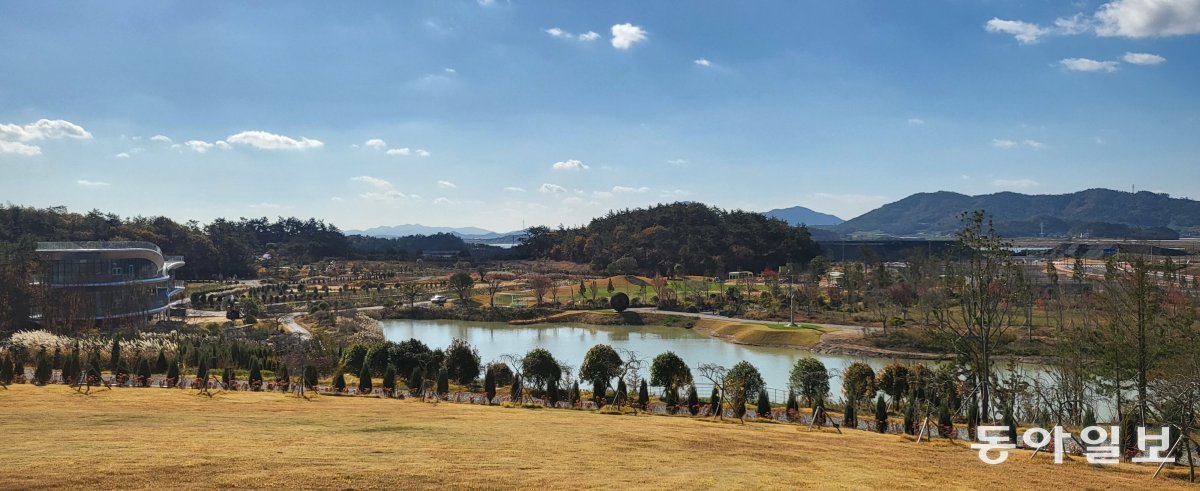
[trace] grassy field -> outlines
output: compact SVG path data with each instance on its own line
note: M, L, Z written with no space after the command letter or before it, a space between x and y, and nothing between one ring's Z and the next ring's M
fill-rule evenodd
M815 487L829 489L896 488L989 489L1047 489L1068 485L1073 489L1188 489L1179 480L1150 480L1151 467L1129 465L1099 468L1072 461L1059 466L1042 457L1030 462L1027 452L1015 452L1005 465L985 466L965 444L940 441L916 444L901 436L849 431L844 435L792 425L764 423L741 424L683 417L649 416L615 416L568 410L538 410L325 396L309 401L274 393L222 393L211 399L190 391L162 389L95 390L87 397L60 386L38 387L18 385L0 391L0 433L6 437L0 448L0 488L20 489L76 487L99 488L501 488L678 488L739 489Z
M734 343L765 346L814 347L820 340L824 330L814 325L808 324L801 324L796 327L788 327L785 323L775 324L744 323L731 321L707 319L701 319L696 322L694 329L698 332L727 339Z

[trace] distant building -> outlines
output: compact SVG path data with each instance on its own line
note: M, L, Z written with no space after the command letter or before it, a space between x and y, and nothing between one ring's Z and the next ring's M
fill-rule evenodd
M175 280L174 271L185 264L182 256L164 256L159 247L149 242L40 242L35 250L43 265L41 273L34 283L48 289L47 298L50 302L58 301L52 308L70 308L76 318L92 318L99 321L138 316L152 316L167 311L184 289L183 282ZM36 319L41 317L40 307L31 316Z

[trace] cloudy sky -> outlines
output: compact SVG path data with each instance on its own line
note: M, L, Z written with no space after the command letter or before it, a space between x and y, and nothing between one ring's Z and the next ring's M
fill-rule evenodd
M221 216L316 216L348 229L409 223L508 230L534 224L578 224L610 210L686 199L754 211L799 204L847 218L921 191L1063 193L1091 187L1150 190L1200 199L1200 0L1127 0L1079 2L965 1L608 2L434 0L378 3L215 2L4 2L0 12L0 202L203 220Z

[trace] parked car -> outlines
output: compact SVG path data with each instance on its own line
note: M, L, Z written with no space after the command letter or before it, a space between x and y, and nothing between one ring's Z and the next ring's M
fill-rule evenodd
M446 296L439 294L433 296L430 300L431 303L438 305L444 305L448 300Z

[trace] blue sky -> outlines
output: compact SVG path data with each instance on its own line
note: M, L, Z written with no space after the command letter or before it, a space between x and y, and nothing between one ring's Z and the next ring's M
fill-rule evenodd
M1092 187L1150 190L1197 198L1200 179L1200 1L1116 0L1109 2L974 1L868 2L564 2L446 0L399 2L0 2L0 200L17 204L196 219L290 215L323 218L346 229L407 223L509 230L532 224L578 224L612 210L684 199L756 211L799 204L847 218L921 191L1065 193Z

